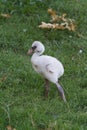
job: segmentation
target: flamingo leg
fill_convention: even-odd
[[[64,102],[66,102],[66,99],[63,88],[61,86],[59,83],[56,83],[59,93]]]
[[[46,78],[45,80],[45,97],[48,98],[49,92],[49,82]]]

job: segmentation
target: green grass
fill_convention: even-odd
[[[0,3],[0,13],[10,13],[12,17],[8,18],[4,18],[0,16],[0,130],[6,130],[6,126],[10,125],[17,130],[87,130],[87,15],[86,17],[87,11],[87,1],[76,0],[70,1],[72,0],[45,0],[39,1],[31,0],[29,3],[29,0],[24,0],[12,2],[11,0],[3,0]],[[55,85],[51,83],[49,99],[45,100],[43,95],[44,87],[44,81],[32,68],[30,61],[31,56],[27,56],[27,51],[31,46],[31,45],[34,40],[38,40],[45,44],[46,49],[45,54],[54,56],[60,60],[64,64],[65,72],[64,76],[60,78],[60,83],[61,83],[65,91],[66,96],[68,103],[66,104],[61,100],[58,94],[57,89]],[[75,32],[62,31],[56,30],[42,30],[37,27],[43,21],[47,22],[51,18],[47,13],[47,8],[52,8],[56,10],[60,15],[67,12],[67,16],[76,20],[77,27]],[[78,33],[81,34],[81,37],[78,37]],[[82,50],[82,53],[79,51]]]

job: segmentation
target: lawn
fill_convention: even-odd
[[[11,17],[5,17],[0,15],[0,130],[87,130],[87,0],[42,0],[14,0],[16,1],[8,0],[0,0],[0,14],[10,14]],[[45,99],[43,94],[44,90],[44,79],[39,76],[33,69],[30,60],[32,56],[27,56],[27,52],[30,47],[35,40],[41,41],[45,46],[46,50],[44,54],[50,55],[55,57],[59,59],[63,63],[65,70],[64,75],[60,78],[60,82],[65,90],[65,94],[67,99],[66,105],[61,99],[54,84],[50,83],[50,93],[48,99]],[[51,8],[57,11],[59,15],[66,13],[67,17],[71,18],[75,20],[76,28],[74,32],[66,30],[41,29],[38,27],[42,21],[47,22],[50,20],[50,16],[46,11]]]

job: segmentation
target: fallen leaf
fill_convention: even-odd
[[[39,24],[39,28],[41,28],[46,29],[44,28],[48,29],[53,28],[53,25],[50,23],[41,22],[43,23],[40,25]]]
[[[58,15],[55,13],[57,12],[51,9],[48,9],[48,13],[50,14],[52,18],[51,22],[54,22],[58,21]]]
[[[10,18],[12,16],[9,14],[5,14],[1,13],[1,16],[6,18]]]
[[[7,130],[16,130],[14,127],[13,129],[11,125],[8,125],[7,128]]]
[[[72,23],[71,22],[69,26],[71,31],[75,31],[75,27],[77,27]]]
[[[56,15],[56,11],[53,11],[50,7],[50,10],[49,8],[47,12],[51,15]]]
[[[59,24],[57,23],[52,23],[54,24],[42,22],[42,24],[38,26],[40,27],[38,28],[47,29],[59,29],[61,30],[68,29],[70,32],[71,30],[74,31],[69,25],[67,22]]]
[[[75,31],[76,26],[75,25],[73,22],[74,20],[69,18],[65,18],[65,16],[68,14],[64,13],[60,16],[55,13],[57,12],[51,9],[48,9],[48,13],[50,14],[52,19],[49,21],[52,23],[47,22],[49,23],[42,22],[40,26],[39,24],[39,28],[46,29],[58,29],[62,30],[66,29],[70,31]]]
[[[12,130],[12,126],[8,125],[7,128],[7,130]]]

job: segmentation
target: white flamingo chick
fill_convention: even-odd
[[[44,77],[45,79],[46,84],[45,89],[45,96],[48,97],[49,91],[49,81],[55,84],[56,84],[57,87],[60,94],[60,95],[64,101],[65,103],[66,101],[66,100],[63,88],[61,86],[58,82],[58,80],[64,73],[64,68],[61,62],[55,58],[51,56],[43,55],[42,55],[45,50],[45,49],[44,45],[40,42],[38,41],[34,41],[32,45],[32,48],[28,50],[28,54],[32,54],[33,53],[31,60],[32,65],[35,71]]]

